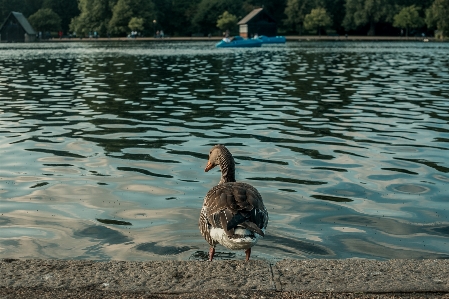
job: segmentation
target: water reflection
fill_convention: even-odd
[[[136,249],[139,250],[152,253],[158,255],[176,255],[183,252],[191,250],[193,248],[186,246],[181,247],[171,246],[161,246],[154,242],[149,242],[151,243],[143,243],[136,246]]]
[[[270,259],[324,257],[329,258],[363,257],[372,258],[448,258],[447,240],[449,224],[447,202],[449,180],[447,158],[449,135],[449,72],[448,45],[436,43],[290,43],[285,47],[265,47],[258,49],[216,49],[209,43],[92,43],[0,45],[0,228],[0,256],[12,258],[57,258],[145,260],[190,259],[203,260],[209,248],[198,232],[198,217],[204,195],[219,179],[219,172],[203,173],[209,148],[216,143],[226,144],[234,154],[237,164],[237,178],[255,185],[264,197],[271,218],[267,235],[254,250],[254,258]],[[218,247],[218,258],[243,258],[243,252],[230,252]]]

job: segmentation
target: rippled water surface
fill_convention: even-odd
[[[210,147],[218,142],[227,145],[237,161],[237,179],[253,184],[262,194],[270,215],[267,235],[253,250],[253,258],[277,260],[284,258],[449,258],[449,252],[449,45],[440,43],[289,43],[283,46],[254,49],[215,49],[213,43],[123,43],[0,44],[0,257],[23,258],[154,260],[173,259],[188,260],[203,259],[209,247],[198,231],[198,219],[203,197],[219,180],[219,171],[203,173]],[[243,258],[244,253],[218,247],[218,258]]]

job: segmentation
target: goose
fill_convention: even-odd
[[[268,213],[265,207],[261,196],[257,189],[249,184],[235,181],[235,164],[233,156],[225,146],[220,144],[212,147],[209,153],[209,159],[204,171],[207,172],[218,165],[221,170],[221,179],[217,186],[211,188],[205,196],[202,208],[200,213],[199,228],[201,233],[210,246],[209,255],[209,261],[212,261],[215,253],[215,245],[220,244],[229,249],[234,250],[240,250],[244,249],[246,254],[246,261],[249,260],[251,253],[251,247],[255,245],[260,237],[264,236],[268,221]]]

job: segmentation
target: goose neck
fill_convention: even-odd
[[[219,183],[220,184],[228,182],[235,182],[235,163],[233,158],[230,154],[229,156],[221,156],[220,159],[221,179]]]

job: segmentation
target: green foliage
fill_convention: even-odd
[[[284,24],[300,34],[302,34],[302,31],[304,23],[305,16],[314,8],[314,1],[310,0],[287,0],[287,2],[285,10],[285,14],[287,18],[284,20]]]
[[[112,12],[112,17],[108,25],[109,31],[113,34],[122,34],[126,35],[128,28],[129,23],[133,15],[132,10],[130,6],[131,5],[130,0],[118,0],[117,4],[113,7]]]
[[[70,30],[77,33],[78,36],[86,35],[90,32],[97,31],[100,35],[104,35],[107,33],[108,23],[112,16],[112,12],[111,8],[116,4],[116,0],[78,0],[78,6],[81,13],[76,17],[72,19],[70,26]]]
[[[197,32],[201,32],[207,34],[213,32],[217,32],[217,28],[216,26],[219,16],[223,14],[223,12],[227,11],[232,14],[238,16],[239,19],[242,15],[242,8],[243,2],[240,0],[202,0],[198,5],[197,10],[193,18],[192,22]]]
[[[400,12],[400,8],[413,6],[422,8],[426,13],[426,23],[429,28],[435,28],[444,35],[449,36],[449,7],[449,0],[0,0],[0,24],[13,11],[21,12],[27,18],[42,8],[49,8],[61,18],[61,27],[63,31],[71,30],[77,32],[79,36],[91,32],[96,31],[103,35],[111,31],[120,36],[128,32],[131,18],[143,19],[143,34],[162,29],[171,36],[184,36],[199,32],[217,34],[221,33],[217,27],[217,20],[226,11],[240,19],[250,12],[254,8],[262,7],[277,21],[279,32],[297,32],[302,33],[306,15],[311,14],[312,9],[322,7],[328,12],[332,20],[330,27],[340,33],[355,30],[359,32],[366,31],[370,34],[375,34],[375,27],[389,30],[394,23],[394,15]],[[157,20],[156,27],[151,21]]]
[[[429,28],[434,28],[438,29],[441,38],[449,36],[449,0],[435,0],[429,9],[426,10],[426,18],[425,20]]]
[[[144,19],[140,18],[132,17],[128,25],[129,28],[133,31],[142,31],[144,28]]]
[[[304,21],[304,25],[305,29],[309,30],[316,29],[321,36],[321,29],[329,26],[333,23],[330,17],[324,8],[315,8],[317,9],[312,9],[311,13],[305,16]]]
[[[61,18],[54,12],[51,9],[47,8],[42,8],[44,9],[40,9],[35,13],[28,18],[29,21],[33,28],[37,31],[56,31],[60,30],[61,24]]]
[[[112,17],[109,22],[108,27],[110,33],[121,35],[125,35],[129,30],[129,24],[132,18],[137,18],[142,19],[142,27],[141,31],[145,29],[145,24],[148,24],[148,26],[152,26],[152,20],[155,15],[154,10],[154,5],[151,1],[147,0],[119,0],[112,9]],[[151,27],[147,28],[150,29]]]
[[[219,18],[217,21],[217,27],[223,31],[227,30],[231,30],[235,28],[237,25],[238,20],[236,16],[232,14],[231,14],[227,11],[225,11]]]
[[[346,14],[344,19],[343,24],[346,30],[355,29],[360,26],[369,25],[368,35],[375,35],[375,24],[381,21],[388,20],[391,16],[389,15],[392,10],[392,5],[390,4],[394,1],[384,0],[346,0]]]
[[[157,21],[157,28],[152,28],[157,30],[161,29],[173,36],[189,36],[194,32],[193,28],[192,21],[197,9],[200,0],[173,0],[169,1],[165,0],[153,0],[155,5],[156,14],[155,18]]]
[[[42,0],[0,0],[0,24],[2,24],[4,19],[13,11],[17,12],[21,12],[25,17],[28,17],[36,12],[42,7]]]
[[[342,27],[342,23],[345,13],[345,0],[287,0],[284,12],[285,16],[283,21],[284,25],[288,26],[289,31],[293,31],[301,34],[304,27],[304,21],[306,15],[311,13],[311,10],[317,8],[322,7],[328,12],[332,12],[331,20],[333,24],[335,29],[339,29]]]
[[[419,13],[419,9],[414,5],[401,9],[399,13],[394,16],[394,21],[393,26],[400,28],[405,28],[406,30],[406,36],[408,36],[408,32],[410,28],[416,28],[421,27],[424,23],[423,19],[420,17]]]
[[[65,1],[57,0],[43,0],[42,8],[49,8],[55,12],[61,19],[61,26],[63,31],[66,32],[69,30],[69,26],[71,19],[77,16],[80,12],[78,6],[77,0],[63,0]]]
[[[327,12],[331,14],[332,21],[332,25],[331,25],[335,30],[339,32],[344,33],[344,29],[342,24],[345,16],[345,0],[325,0],[324,3],[324,8],[325,8]]]

